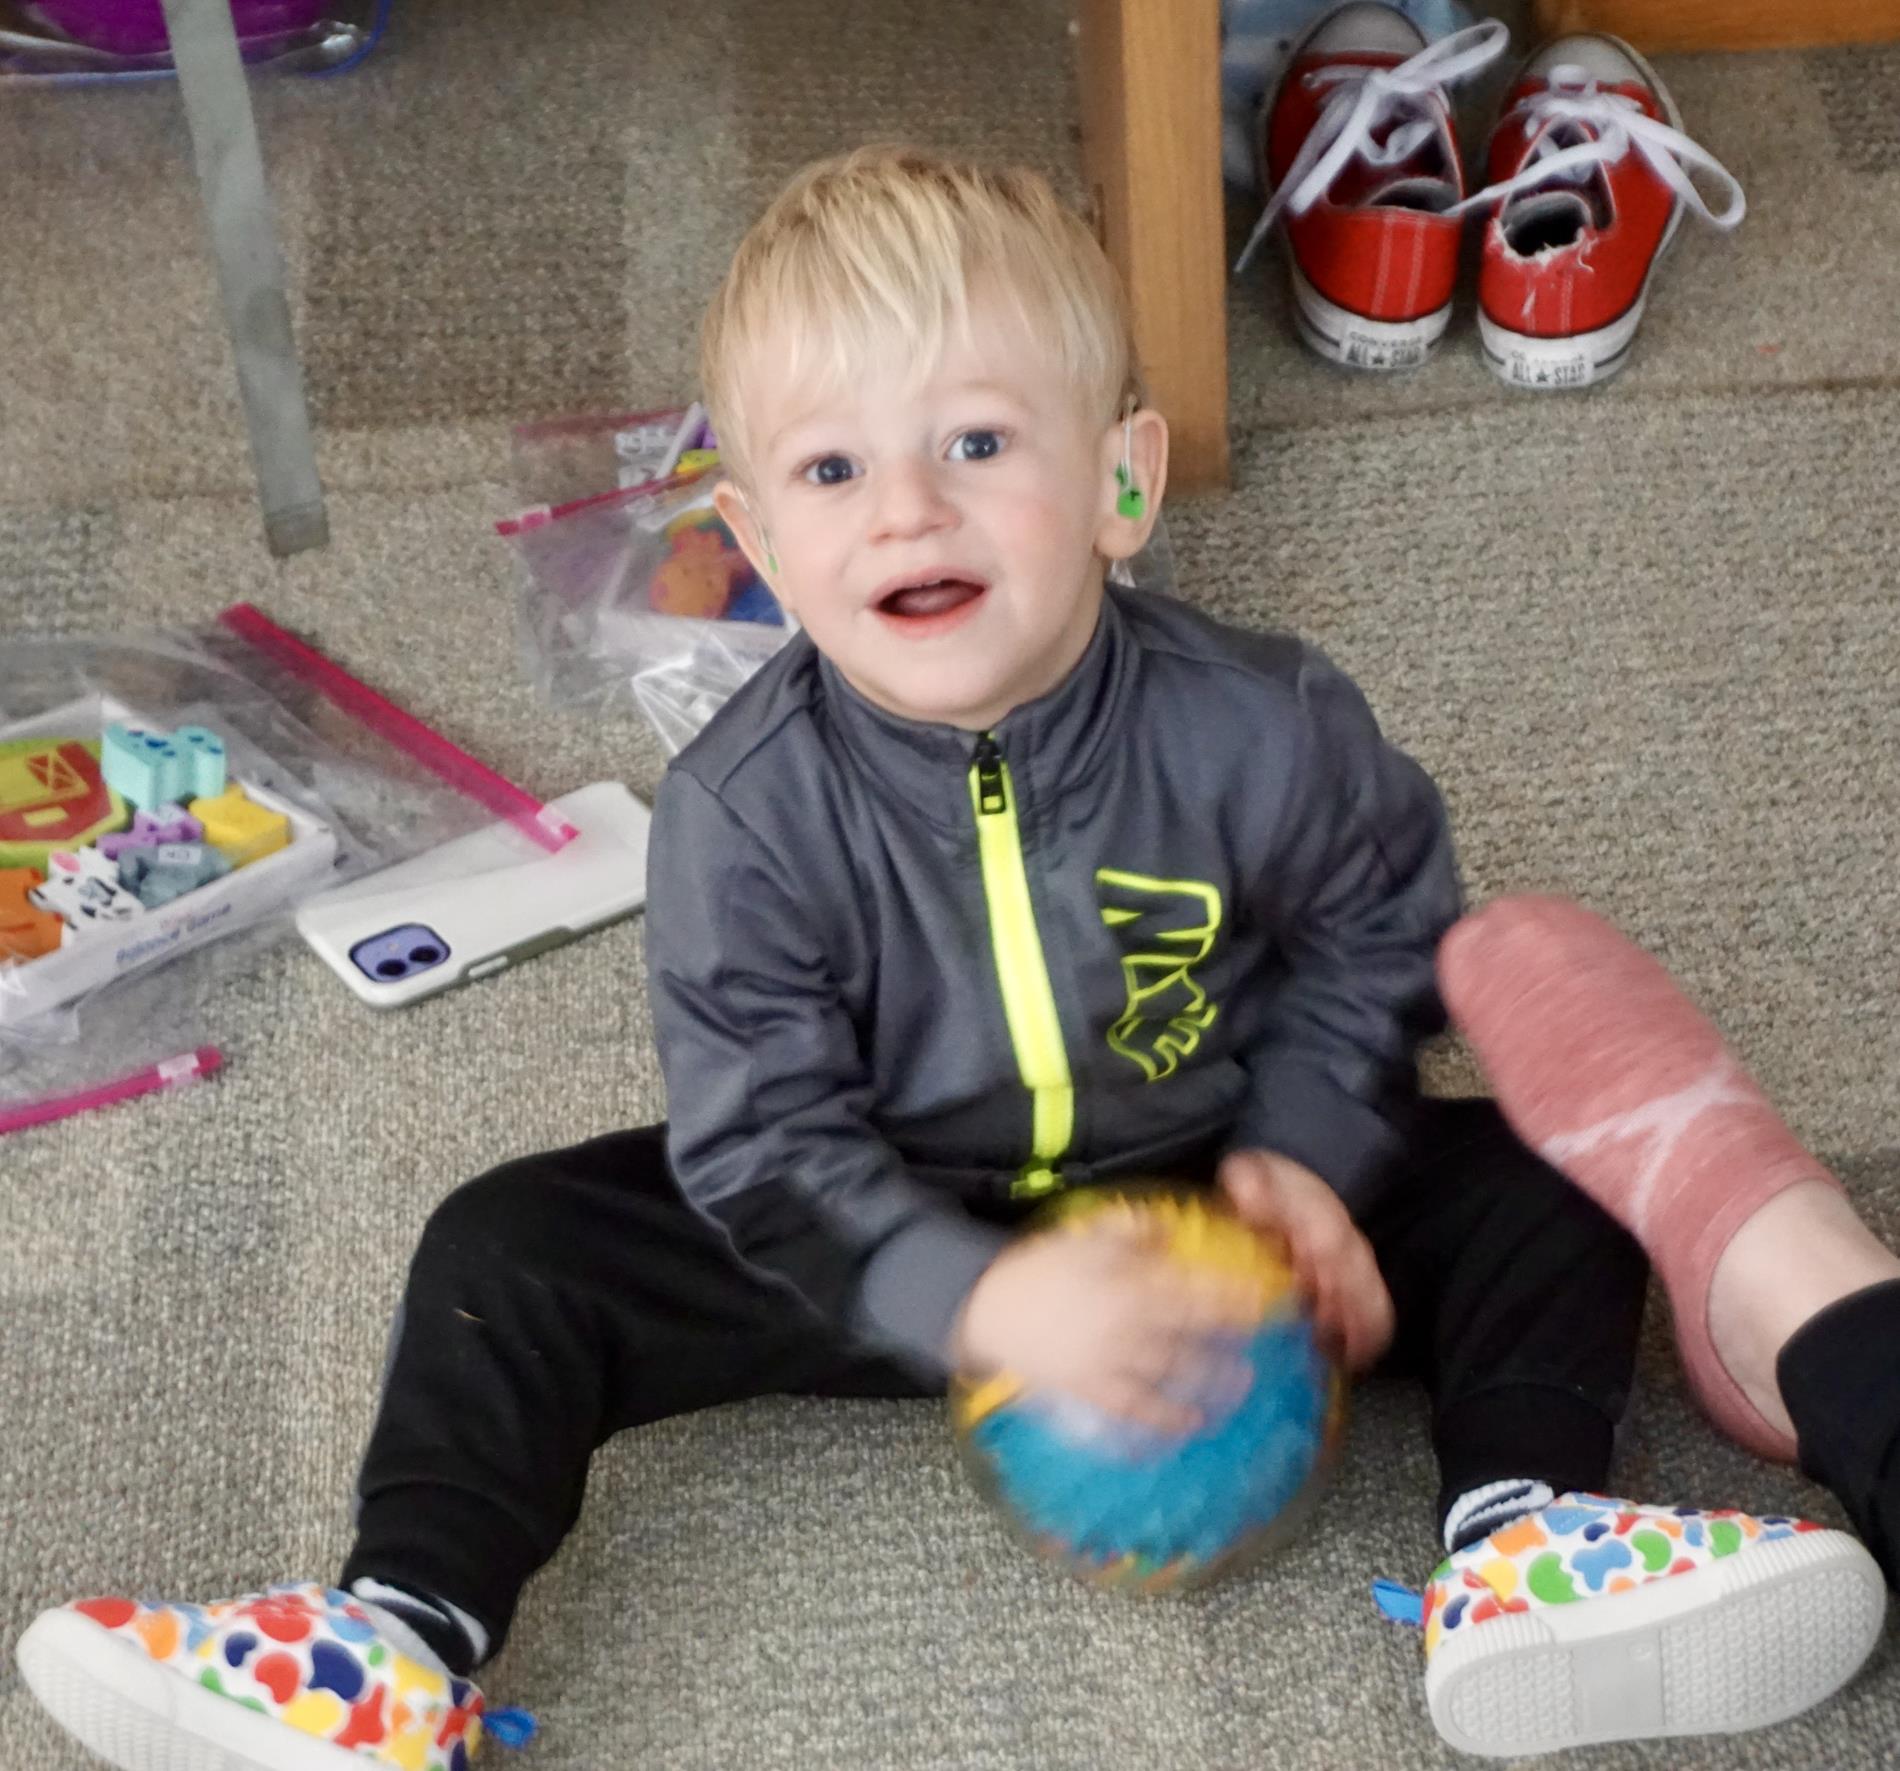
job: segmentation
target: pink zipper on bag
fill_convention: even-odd
[[[555,505],[540,505],[495,522],[494,529],[499,536],[509,539],[587,511],[600,510],[648,501],[709,477],[714,471],[704,466],[684,472],[678,472],[633,486],[607,490]]]
[[[219,624],[270,658],[450,785],[514,825],[544,850],[557,852],[580,833],[563,814],[540,801],[354,677],[337,664],[273,622],[251,604],[239,602],[218,615]]]
[[[148,1067],[111,1082],[18,1105],[0,1105],[0,1135],[50,1123],[168,1089],[182,1088],[209,1077],[223,1065],[222,1053],[216,1047],[208,1045]]]

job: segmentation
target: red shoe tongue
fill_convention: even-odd
[[[966,581],[945,581],[936,584],[908,588],[892,594],[883,605],[886,611],[901,616],[927,616],[942,613],[980,595],[980,587]]]

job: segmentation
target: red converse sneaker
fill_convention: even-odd
[[[1490,185],[1470,202],[1488,206],[1479,293],[1481,339],[1491,369],[1513,386],[1540,389],[1584,387],[1613,373],[1627,361],[1656,265],[1689,207],[1718,228],[1733,229],[1742,219],[1746,202],[1737,180],[1683,133],[1677,108],[1652,68],[1629,46],[1607,35],[1575,35],[1555,40],[1528,61],[1506,101],[1487,156]],[[1701,169],[1726,187],[1727,205],[1714,213],[1690,181],[1686,167]]]
[[[1236,269],[1243,268],[1276,220],[1285,217],[1291,278],[1301,336],[1320,356],[1355,368],[1393,371],[1425,361],[1448,324],[1458,266],[1464,179],[1445,88],[1495,59],[1509,38],[1506,27],[1493,20],[1428,44],[1415,25],[1394,7],[1362,0],[1327,14],[1297,44],[1261,124],[1262,185],[1271,196]]]

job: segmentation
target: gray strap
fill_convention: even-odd
[[[249,430],[268,543],[279,557],[328,543],[328,525],[285,290],[285,271],[229,0],[162,0],[171,38]]]

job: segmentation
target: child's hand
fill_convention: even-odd
[[[1370,1365],[1385,1351],[1393,1334],[1393,1306],[1369,1242],[1351,1219],[1339,1196],[1309,1169],[1289,1158],[1264,1151],[1235,1151],[1221,1165],[1219,1179],[1239,1215],[1255,1228],[1279,1232],[1286,1240],[1299,1283],[1311,1307],[1319,1337],[1355,1372]]]
[[[1251,1367],[1233,1343],[1251,1331],[1266,1304],[1261,1285],[1248,1279],[1189,1272],[1165,1256],[1166,1228],[1133,1214],[1107,1213],[1090,1226],[1031,1235],[1007,1248],[985,1271],[965,1303],[952,1338],[951,1355],[959,1369],[979,1376],[1005,1370],[1034,1390],[1055,1390],[1078,1398],[1111,1415],[1171,1435],[1184,1435],[1237,1405],[1252,1380]]]

